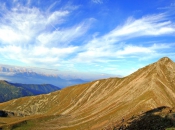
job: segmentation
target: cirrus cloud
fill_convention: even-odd
[[[79,46],[68,44],[85,34],[88,30],[92,21],[91,18],[81,22],[78,24],[68,27],[64,27],[60,26],[67,23],[67,17],[70,17],[73,10],[73,8],[68,8],[71,10],[66,9],[62,9],[51,12],[45,12],[35,7],[30,7],[19,4],[16,5],[10,10],[3,4],[0,5],[4,7],[2,16],[0,18],[0,57],[10,60],[19,61],[27,64],[36,65],[39,63],[46,66],[49,64],[55,64],[59,62],[64,58],[75,52]],[[18,1],[14,1],[14,3],[16,2]]]
[[[155,42],[151,45],[150,46],[140,45],[136,45],[133,43],[129,43],[122,44],[122,42],[131,39],[138,37],[146,37],[144,36],[150,37],[170,35],[174,35],[175,33],[175,23],[167,19],[166,14],[161,14],[145,16],[140,19],[137,19],[129,18],[124,25],[120,26],[118,26],[114,29],[108,33],[100,37],[96,37],[90,41],[84,46],[83,47],[82,51],[72,60],[79,62],[85,62],[84,60],[85,58],[87,62],[98,62],[102,60],[106,60],[106,58],[124,58],[127,56],[140,58],[140,54],[141,54],[146,57],[151,54],[155,54],[159,53],[160,50],[167,49],[174,47],[174,44],[159,43]]]
[[[105,14],[100,14],[105,12],[109,9],[106,5],[105,11],[100,11],[94,15],[96,6],[91,3],[99,4],[98,7],[104,2],[101,0],[93,0],[87,4],[89,4],[86,9],[79,1],[79,5],[72,5],[69,1],[64,7],[59,5],[62,1],[53,1],[47,6],[38,7],[39,1],[36,1],[29,0],[22,5],[22,1],[14,0],[10,6],[4,3],[0,2],[1,13],[0,14],[0,57],[3,61],[8,60],[14,62],[16,61],[22,63],[32,66],[41,66],[45,68],[49,68],[51,67],[65,70],[70,69],[77,71],[90,70],[97,70],[101,67],[102,70],[99,69],[99,73],[103,70],[121,72],[116,69],[123,69],[117,68],[111,64],[120,64],[121,60],[126,63],[128,59],[144,60],[151,57],[161,57],[165,55],[168,56],[174,56],[174,43],[173,39],[175,35],[175,23],[173,18],[169,18],[174,14],[167,12],[154,14],[144,15],[140,17],[134,18],[134,16],[128,16],[123,24],[112,25],[110,29],[104,26],[102,30],[98,28],[111,22],[103,21],[105,16],[109,16]],[[90,13],[87,17],[87,8],[89,8]],[[101,16],[103,19],[97,19]],[[106,22],[101,25],[100,22]],[[35,1],[37,3],[32,5]],[[112,23],[116,23],[113,20]]]

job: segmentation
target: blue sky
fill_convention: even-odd
[[[18,66],[36,67],[56,70],[55,73],[69,73],[83,78],[94,76],[98,77],[119,76],[125,76],[148,64],[156,61],[162,57],[167,56],[175,61],[175,0],[157,0],[153,1],[143,0],[77,0],[25,0],[0,0],[0,63]]]

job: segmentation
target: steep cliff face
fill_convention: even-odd
[[[24,115],[37,116],[54,116],[59,115],[58,117],[48,120],[43,123],[38,123],[36,127],[46,129],[52,128],[53,129],[100,129],[104,128],[114,122],[120,122],[122,118],[127,119],[134,115],[162,106],[175,107],[175,63],[166,57],[161,59],[157,62],[140,69],[134,73],[124,78],[114,78],[99,80],[92,82],[88,83],[65,88],[59,91],[44,95],[29,97],[22,98],[10,101],[6,103],[0,104],[0,109],[3,110],[17,112],[21,111]]]

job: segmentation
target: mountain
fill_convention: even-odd
[[[57,87],[49,84],[26,84],[12,83],[2,80],[0,80],[0,102],[3,102],[17,98],[23,97],[25,96],[29,96],[43,94],[49,93],[55,91],[59,90],[61,89]]]
[[[16,82],[26,84],[52,84],[56,86],[58,86],[62,88],[64,87],[87,82],[83,80],[74,78],[66,79],[59,77],[58,74],[47,73],[41,72],[44,71],[39,68],[32,69],[32,68],[19,67],[7,65],[0,65],[0,78],[1,80],[5,80],[13,82]]]
[[[62,89],[60,88],[50,84],[25,84],[17,83],[13,83],[7,82],[10,84],[16,87],[19,87],[27,90],[33,93],[34,95],[43,94],[49,93],[55,91]]]
[[[12,85],[5,81],[0,81],[0,102],[4,102],[12,99],[21,97],[26,96],[33,95],[31,92],[22,88],[16,87]]]
[[[174,116],[175,112],[175,108],[170,108],[165,106],[161,106],[163,107],[160,107],[144,112],[139,115],[131,117],[129,120],[119,123],[112,128],[114,130],[122,129],[123,130],[156,130],[174,130],[175,128]],[[106,129],[110,129],[110,127],[109,127]]]
[[[173,108],[175,105],[175,63],[166,56],[158,61],[145,67],[140,69],[132,74],[126,77],[122,78],[113,78],[98,80],[91,82],[83,84],[73,86],[69,87],[63,89],[49,94],[30,97],[26,97],[13,100],[0,104],[1,115],[5,115],[11,118],[0,118],[0,126],[5,128],[9,127],[14,128],[27,129],[39,129],[50,130],[48,129],[57,130],[59,129],[64,130],[72,130],[76,129],[81,130],[90,129],[95,130],[108,129],[112,129],[116,125],[129,120],[140,114],[159,108],[161,108],[164,106],[168,108]],[[170,126],[164,126],[164,128],[168,128]]]

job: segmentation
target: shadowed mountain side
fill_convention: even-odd
[[[2,80],[0,80],[0,102],[3,102],[14,99],[26,96],[30,96],[34,95],[45,94],[55,91],[59,90],[61,89],[57,87],[49,84],[26,84],[12,83]]]
[[[163,107],[156,108],[152,110],[145,112],[140,115],[134,116],[128,120],[120,123],[121,125],[116,126],[112,128],[113,130],[119,130],[117,129],[128,130],[164,130],[170,128],[175,128],[175,109],[163,106]],[[108,130],[110,130],[111,128],[108,128]]]
[[[0,110],[8,111],[13,112],[20,112],[28,116],[23,118],[23,120],[29,119],[38,118],[38,116],[42,116],[47,118],[47,116],[58,116],[53,119],[38,123],[33,126],[35,129],[50,130],[48,129],[56,130],[60,129],[69,130],[77,129],[82,130],[88,129],[99,130],[106,127],[115,122],[119,122],[123,119],[127,120],[134,115],[138,115],[143,112],[162,106],[173,107],[175,106],[175,63],[166,57],[161,59],[157,62],[140,69],[134,73],[126,77],[122,78],[112,78],[94,81],[88,83],[65,88],[59,91],[44,95],[35,96],[31,97],[26,97],[0,104]],[[8,124],[8,122],[3,122]]]
[[[25,84],[17,83],[13,83],[7,82],[10,84],[16,87],[20,87],[29,91],[33,93],[33,95],[44,94],[45,94],[56,91],[62,89],[58,87],[50,84]]]

